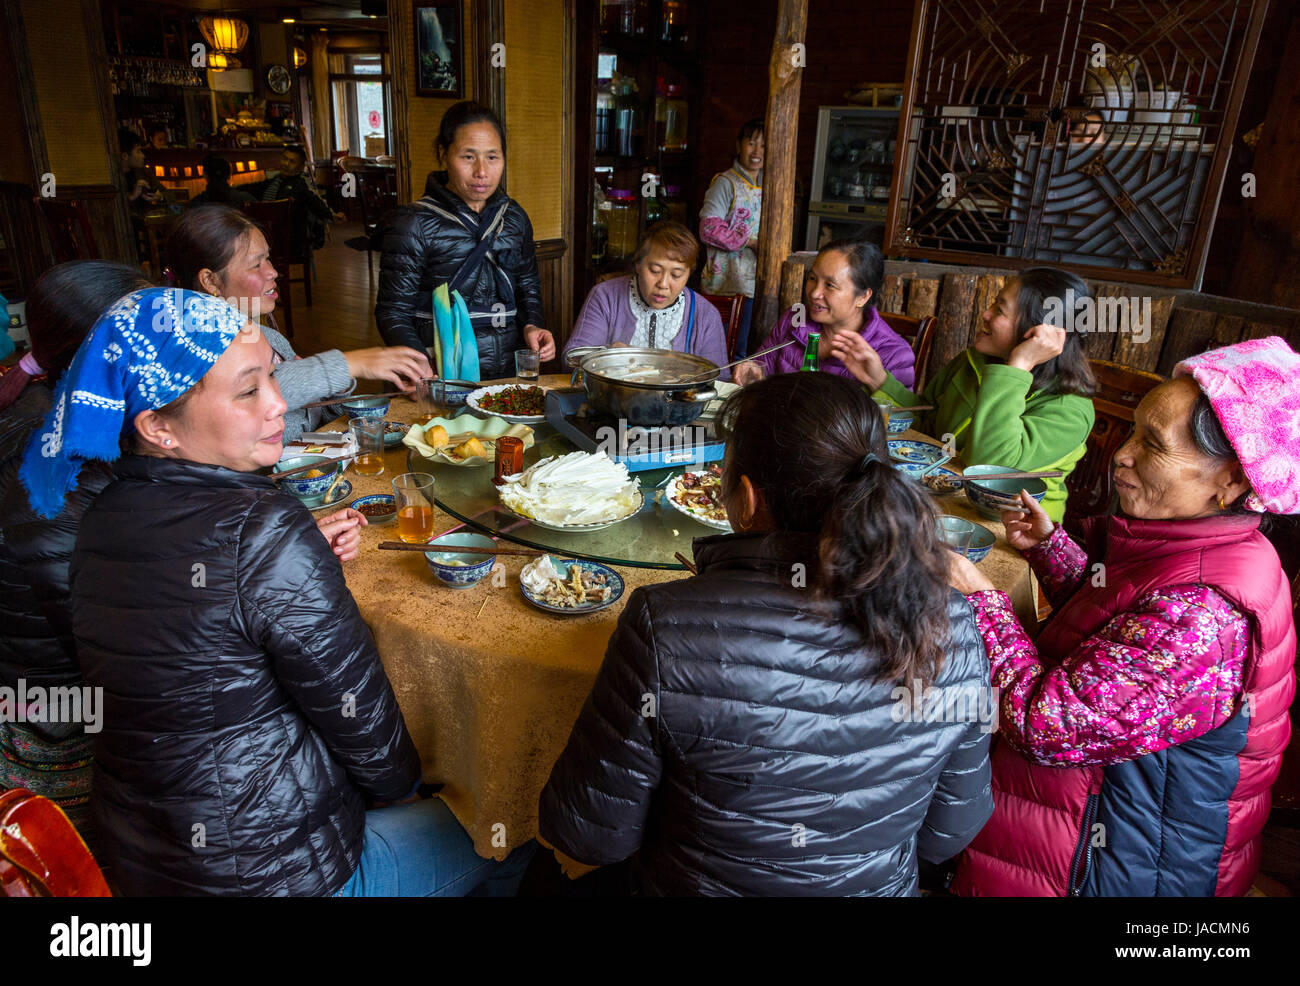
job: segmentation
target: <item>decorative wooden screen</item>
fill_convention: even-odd
[[[887,253],[956,263],[1020,267],[1031,261],[1069,267],[1096,277],[1181,287],[1198,287],[1233,135],[1267,0],[1148,0],[1001,2],[990,0],[917,0],[888,225]],[[1241,194],[1241,176],[1233,176],[1227,194]]]

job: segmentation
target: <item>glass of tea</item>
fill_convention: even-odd
[[[516,374],[519,380],[535,383],[539,379],[540,365],[540,357],[538,352],[530,349],[522,349],[515,351]]]
[[[358,454],[353,466],[359,476],[380,476],[384,471],[384,440],[386,425],[384,418],[370,418],[360,417],[352,419],[349,423],[349,429],[357,444]]]
[[[447,411],[445,381],[439,378],[422,378],[417,385],[417,418],[423,425],[433,418],[445,415]]]
[[[395,477],[392,483],[396,499],[399,537],[406,543],[425,543],[433,532],[433,492],[435,480],[432,475],[425,473],[407,473]]]

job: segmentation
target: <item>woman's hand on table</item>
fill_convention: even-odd
[[[980,591],[997,589],[995,585],[971,562],[963,555],[949,549],[949,584],[958,591],[966,595]]]
[[[857,332],[843,331],[835,334],[831,340],[831,354],[842,362],[858,381],[874,390],[879,389],[886,382],[887,372],[879,355]]]
[[[1001,520],[1006,530],[1008,543],[1018,551],[1023,553],[1039,546],[1049,538],[1055,526],[1038,502],[1023,489],[1019,495],[1026,512],[1012,511],[1001,511]]]
[[[530,324],[525,326],[522,333],[525,343],[529,348],[538,353],[541,362],[545,362],[555,358],[556,350],[554,339],[551,333],[543,328]]]
[[[330,545],[331,549],[339,558],[341,562],[351,561],[358,556],[361,538],[361,528],[369,525],[363,513],[351,508],[346,508],[318,519],[317,524],[320,531]]]
[[[427,355],[411,348],[400,346],[388,347],[384,346],[348,351],[343,354],[348,365],[349,372],[354,378],[388,381],[404,392],[413,395],[420,379],[434,377]]]
[[[732,368],[732,382],[742,387],[763,379],[764,373],[762,366],[755,361],[745,361]]]
[[[1006,364],[1027,371],[1032,371],[1035,367],[1059,356],[1063,350],[1066,337],[1065,329],[1043,323],[1032,327],[1026,334],[1024,338],[1011,352]]]

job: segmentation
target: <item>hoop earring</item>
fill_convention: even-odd
[[[1226,510],[1225,500],[1222,494],[1218,498],[1218,508],[1222,511]]]

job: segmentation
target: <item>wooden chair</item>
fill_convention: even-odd
[[[263,229],[268,243],[271,263],[278,270],[283,288],[280,293],[280,299],[283,305],[286,337],[293,338],[292,287],[293,283],[303,283],[307,306],[312,306],[310,256],[293,254],[292,245],[292,214],[293,200],[285,198],[267,202],[245,203],[242,207],[244,212]],[[295,264],[302,265],[303,273],[301,277],[292,277],[292,268]]]
[[[1089,360],[1099,388],[1093,399],[1096,420],[1087,441],[1087,450],[1066,480],[1067,500],[1064,524],[1066,531],[1077,537],[1082,519],[1103,513],[1108,507],[1112,496],[1111,463],[1115,454],[1127,438],[1133,425],[1135,408],[1148,391],[1165,380],[1162,376],[1102,360]]]
[[[107,897],[112,895],[95,860],[79,834],[63,812],[55,803],[20,787],[0,792],[0,897]]]
[[[700,297],[710,302],[718,311],[722,318],[726,337],[726,349],[729,359],[736,359],[736,354],[735,350],[742,317],[745,295],[714,295],[699,293]]]
[[[99,259],[100,257],[83,204],[78,201],[63,201],[37,196],[36,201],[44,219],[56,262],[61,263],[79,260]]]
[[[934,334],[937,326],[937,319],[934,315],[918,318],[896,313],[880,312],[881,317],[892,330],[912,345],[915,356],[915,381],[912,392],[919,393],[927,380],[933,345]]]
[[[361,213],[369,273],[373,274],[373,253],[371,241],[383,217],[397,205],[397,196],[386,176],[382,177],[365,174],[359,175]]]

